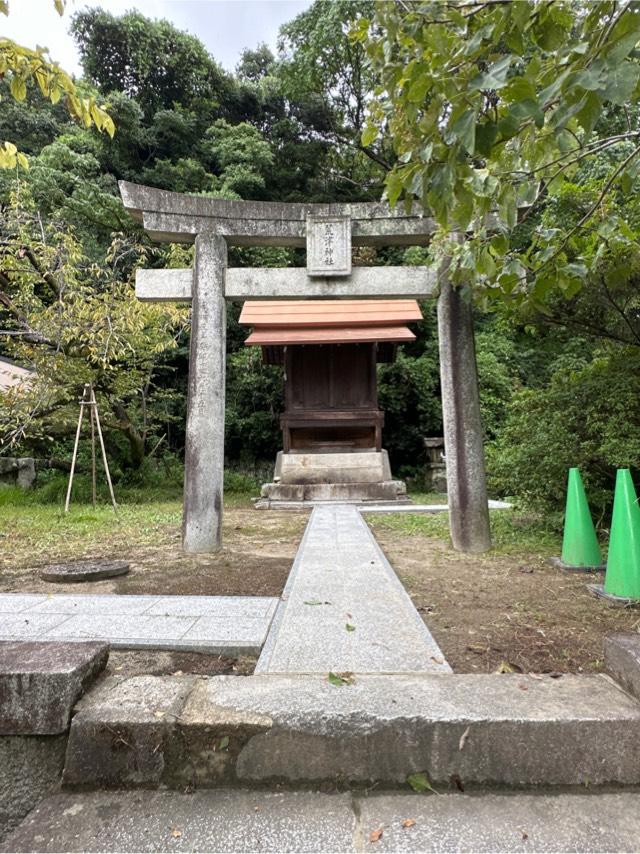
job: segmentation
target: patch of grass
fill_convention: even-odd
[[[431,493],[421,492],[410,490],[409,496],[415,504],[434,504],[439,505],[447,503],[447,493]]]
[[[109,504],[101,503],[94,508],[91,504],[72,502],[69,513],[64,515],[62,507],[54,504],[23,501],[13,503],[3,500],[0,504],[0,565],[10,568],[49,562],[59,559],[117,555],[135,547],[170,544],[179,538],[182,514],[182,499],[169,501],[148,501],[144,503],[120,503],[116,514]],[[249,494],[237,493],[224,497],[226,508],[250,506]]]
[[[522,513],[512,510],[495,510],[490,512],[493,546],[493,551],[500,554],[517,554],[523,552],[535,552],[546,555],[558,554],[561,546],[561,538],[556,529],[544,517]],[[379,516],[369,520],[374,528],[379,524],[390,530],[410,535],[415,534],[449,541],[449,524],[448,513],[430,514],[392,514]],[[425,503],[444,503],[430,501]]]

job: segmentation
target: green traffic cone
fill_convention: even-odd
[[[619,469],[617,473],[609,548],[604,588],[604,592],[611,596],[640,600],[640,508],[630,471],[629,469]]]
[[[568,476],[568,481],[563,542],[560,565],[564,568],[571,569],[596,569],[602,566],[602,557],[582,480],[578,468],[570,468]]]

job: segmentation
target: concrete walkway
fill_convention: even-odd
[[[640,836],[640,795],[631,791],[597,794],[496,793],[479,795],[445,794],[440,796],[407,794],[333,795],[310,792],[287,792],[203,790],[190,793],[138,791],[57,794],[42,802],[0,846],[0,851],[9,852],[360,852],[637,852]]]
[[[349,672],[366,673],[451,672],[443,655],[355,506],[334,505],[315,508],[306,529],[265,646],[256,669],[257,673],[306,673]]]
[[[166,596],[67,594],[22,594],[0,593],[0,640],[28,640],[69,641],[106,640],[115,648],[195,651],[233,656],[259,654],[263,644],[277,605],[277,599],[264,597]]]

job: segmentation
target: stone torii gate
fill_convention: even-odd
[[[436,267],[351,267],[351,245],[427,245],[436,228],[431,218],[393,209],[382,203],[306,204],[223,200],[171,192],[120,181],[120,190],[125,207],[154,241],[196,244],[194,269],[137,270],[136,294],[141,300],[191,302],[192,308],[183,519],[183,549],[191,553],[212,553],[221,547],[224,453],[226,319],[225,301],[338,298],[437,298],[440,363],[451,539],[456,550],[481,553],[491,545],[474,341],[471,300],[449,282],[447,263]],[[307,268],[228,268],[227,245],[307,247]]]

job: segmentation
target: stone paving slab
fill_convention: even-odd
[[[636,792],[590,794],[529,794],[521,793],[465,795],[451,794],[438,796],[384,795],[359,800],[365,850],[381,852],[634,852],[640,848],[640,794]],[[382,827],[384,831],[376,844],[369,843],[370,833]],[[407,818],[416,821],[411,827],[402,827]]]
[[[635,852],[640,838],[640,794],[634,791],[591,794],[504,793],[469,795],[455,794],[439,795],[389,794],[365,796],[333,795],[310,792],[275,792],[236,790],[203,790],[188,794],[174,792],[120,791],[53,795],[42,802],[0,846],[3,852],[406,852]],[[381,831],[376,842],[371,842],[371,833]]]
[[[255,655],[260,652],[277,605],[277,598],[265,597],[151,596],[119,595],[16,594],[0,594],[0,640],[84,641],[91,640],[108,641],[113,648],[136,649],[184,650],[232,655]]]
[[[256,673],[318,673],[351,671],[360,673],[451,672],[443,655],[357,509],[350,504],[315,508],[306,529],[265,646],[256,669]]]

